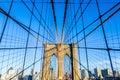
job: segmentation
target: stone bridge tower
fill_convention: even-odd
[[[78,69],[78,64],[77,59],[78,61],[77,57],[76,48],[77,45],[75,43],[71,44],[61,44],[63,43],[53,44],[45,43],[44,46],[44,58],[43,67],[42,80],[49,80],[49,70],[48,72],[49,69],[50,59],[52,55],[56,55],[57,59],[58,59],[58,63],[56,64],[58,64],[57,79],[55,80],[63,80],[64,73],[63,68],[63,60],[65,55],[67,55],[71,58],[73,55],[73,60],[72,58],[71,62],[73,66],[72,69],[74,69],[73,72],[73,76],[74,80],[80,80],[81,75],[80,72],[79,67]]]

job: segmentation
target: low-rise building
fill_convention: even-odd
[[[87,70],[83,69],[81,75],[82,73],[82,79],[84,80],[88,80],[89,78],[89,74]]]
[[[10,67],[7,72],[7,74],[2,74],[0,80],[8,80],[12,78],[14,78],[11,80],[18,80],[18,79],[17,75],[15,78],[14,75],[15,77],[14,70],[12,67]]]

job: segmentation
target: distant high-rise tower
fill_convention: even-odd
[[[104,69],[103,71],[102,69],[102,73],[103,77],[110,76],[112,76],[112,70],[108,69]]]
[[[34,73],[34,69],[31,69],[31,74],[33,77]]]
[[[97,68],[94,69],[95,75],[98,77],[102,78],[102,74],[101,69],[97,67]]]

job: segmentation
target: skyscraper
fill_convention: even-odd
[[[102,78],[102,73],[100,68],[96,67],[94,70],[94,72],[96,76],[97,77]]]
[[[104,77],[108,76],[112,76],[112,70],[108,69],[104,69],[103,71],[102,69],[102,76]]]

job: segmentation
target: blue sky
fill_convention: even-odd
[[[10,19],[8,19],[7,25],[3,39],[0,45],[0,48],[5,48],[9,47],[12,48],[21,47],[25,47],[27,36],[28,33],[13,21]],[[43,7],[40,0],[35,0],[36,2],[35,6],[36,5],[43,18],[44,19],[51,30],[52,34],[48,34],[42,26],[46,26],[36,10],[34,8],[34,13],[41,22],[40,29],[39,33],[49,39],[52,40],[52,39],[51,35],[55,37],[56,37],[55,27],[51,5],[50,3],[46,4],[47,3],[43,3]],[[114,15],[106,22],[103,24],[105,31],[108,43],[109,48],[118,49],[120,49],[120,22],[119,24],[120,18],[120,11]],[[25,51],[26,50],[0,50],[0,66],[1,71],[0,73],[5,73],[7,69],[11,66],[15,68],[15,70],[20,67],[22,67],[22,63]],[[102,50],[93,50],[89,49],[88,52],[88,56],[90,68],[91,70],[93,67],[110,68],[109,60],[107,52]],[[31,13],[29,11],[25,6],[20,0],[15,0],[12,6],[12,8],[10,14],[12,16],[17,20],[27,26],[29,26]],[[100,26],[98,29],[91,34],[86,38],[87,47],[98,48],[106,48],[103,34],[102,29]],[[97,18],[99,17],[97,8],[95,0],[92,0],[90,4],[83,15],[84,23],[84,27],[85,27]],[[55,2],[61,2],[60,4],[56,3],[55,4],[55,11],[57,23],[59,37],[61,38],[63,21],[64,9],[65,4],[63,4],[64,0],[55,0]],[[67,16],[64,30],[66,35],[67,32],[69,32],[69,25],[70,26],[74,16],[79,6],[79,0],[74,0],[75,3],[78,3],[76,4],[68,4]],[[103,14],[113,6],[117,3],[120,2],[120,0],[105,0],[107,1],[102,0],[98,0],[101,13],[102,14]],[[75,25],[75,19],[72,25],[73,29],[70,28],[72,32],[68,34],[66,38],[70,39],[70,36],[73,36],[76,34],[76,28],[78,33],[79,32],[83,29],[82,24],[82,18],[80,18],[75,27],[74,23]],[[117,61],[120,59],[120,52],[118,51],[110,51],[112,57],[114,68],[120,70],[120,62]],[[26,63],[25,67],[29,66],[33,61],[34,59],[35,49],[28,49],[27,52]],[[8,12],[11,0],[0,0],[0,8],[4,9],[7,13]],[[39,22],[35,18],[34,16],[32,20],[31,26],[30,28],[37,32],[38,32]],[[86,56],[85,49],[80,49],[80,53],[79,52],[78,57],[80,54],[81,57],[81,62],[85,67],[86,65]],[[1,13],[0,14],[0,27],[1,25],[0,31],[0,35],[2,32],[4,23],[5,23],[6,16]],[[34,47],[36,46],[36,42],[37,40],[30,35],[28,45],[28,47]],[[87,34],[91,31],[99,24],[100,24],[100,20],[98,20],[98,21],[85,30],[85,34]],[[41,49],[37,49],[36,60],[38,60],[42,55],[43,57],[43,48],[39,48]],[[119,8],[119,4],[117,7],[112,10],[104,16],[102,18],[103,21],[109,16],[116,10]],[[34,71],[41,71],[39,70],[41,67],[42,61],[35,65],[36,70]],[[25,0],[25,2],[30,9],[31,11],[32,9],[32,3],[29,1]],[[85,47],[84,42],[84,40],[83,40],[78,43],[79,47]],[[84,9],[88,2],[88,0],[84,0],[82,7],[84,11]],[[83,37],[83,32],[78,35],[78,40],[81,40]],[[43,39],[40,35],[38,38],[44,42],[50,42],[46,39]],[[78,19],[81,13],[80,8],[77,14],[76,19],[77,20]],[[70,43],[75,42],[77,42],[77,37],[73,38]],[[38,44],[39,47],[43,47],[42,43],[40,41]],[[44,2],[50,2],[50,0],[44,0]],[[69,2],[73,3],[73,0],[69,0]],[[57,43],[57,40],[56,42],[55,38],[53,43]],[[25,72],[30,71],[32,67]],[[36,37],[38,35],[34,33],[33,33]],[[64,43],[68,43],[70,42],[66,42]],[[73,35],[72,34],[73,31]]]

